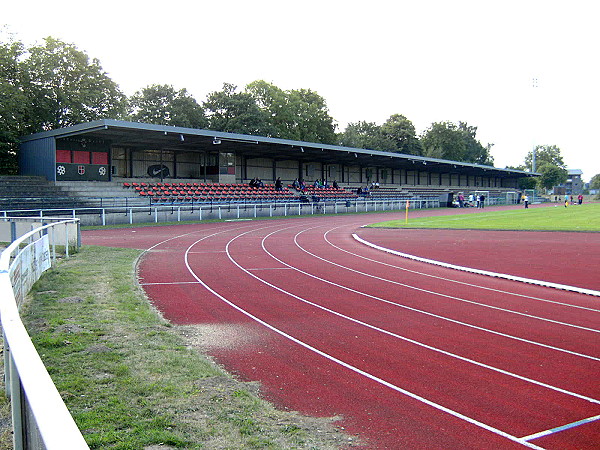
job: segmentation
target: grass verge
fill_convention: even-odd
[[[596,232],[600,231],[600,203],[573,205],[567,208],[563,206],[549,207],[537,207],[490,212],[483,211],[479,213],[469,214],[459,214],[447,216],[409,218],[408,222],[401,220],[388,221],[369,225],[371,227],[400,228],[431,228],[509,230],[554,231],[577,231]]]
[[[334,418],[307,418],[293,412],[279,411],[257,395],[258,384],[238,382],[188,344],[179,329],[163,320],[152,308],[135,282],[134,264],[141,251],[88,246],[44,275],[31,290],[29,302],[22,315],[34,343],[65,402],[91,448],[133,449],[204,448],[235,449],[246,448],[335,448],[351,445],[354,440],[333,427]]]

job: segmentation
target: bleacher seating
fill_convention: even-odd
[[[304,190],[300,191],[305,195],[313,198],[317,198],[321,201],[332,200],[342,200],[346,199],[357,198],[358,196],[354,193],[342,188],[323,187],[306,186]]]
[[[259,188],[244,184],[183,182],[177,183],[161,182],[153,183],[132,181],[123,183],[123,188],[135,191],[140,198],[149,198],[152,203],[164,204],[181,203],[227,203],[260,201],[283,202],[306,201],[338,201],[365,197],[374,200],[404,200],[414,198],[437,198],[441,194],[452,191],[456,193],[459,189],[465,192],[469,192],[477,188],[469,187],[465,188],[441,186],[437,187],[425,186],[381,186],[374,189],[370,189],[368,195],[357,195],[354,186],[340,187],[336,188],[307,186],[303,190],[297,189],[292,185],[288,185],[278,192],[272,183]],[[505,189],[479,188],[488,191],[491,197],[505,195]]]
[[[150,198],[153,203],[224,203],[258,201],[298,201],[298,196],[286,188],[277,191],[274,185],[269,184],[262,187],[251,187],[247,184],[213,183],[198,183],[194,182],[168,183],[125,182],[122,187],[135,190],[142,197]]]

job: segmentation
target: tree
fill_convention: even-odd
[[[593,176],[590,181],[590,189],[600,190],[600,174],[597,174]]]
[[[48,36],[45,40],[45,45],[30,47],[28,56],[22,63],[24,77],[22,87],[31,105],[30,123],[35,123],[41,131],[73,125],[102,118],[118,118],[123,116],[125,108],[125,97],[117,86],[103,70],[98,59],[90,60],[86,53],[80,51],[72,44],[68,44]]]
[[[598,193],[595,198],[600,200],[600,174],[597,174],[591,178],[590,183],[590,189],[598,190]]]
[[[222,91],[216,91],[209,94],[203,105],[207,115],[210,129],[227,132],[268,136],[272,135],[273,130],[269,122],[267,114],[262,110],[258,106],[255,99],[248,93],[242,92],[236,92],[237,86],[229,83],[224,83]]]
[[[256,80],[246,86],[246,92],[254,98],[258,106],[266,115],[272,128],[273,136],[286,139],[332,144],[336,142],[335,125],[333,119],[329,114],[326,102],[318,93],[308,89],[291,90],[285,91],[274,85],[261,80]]]
[[[535,147],[536,157],[536,169],[541,167],[545,164],[549,164],[566,169],[566,166],[562,157],[560,149],[555,145],[538,145]],[[533,151],[530,151],[525,158],[525,166],[530,169],[532,169]]]
[[[335,126],[333,118],[329,114],[325,99],[315,92],[309,89],[290,90],[288,94],[291,109],[296,113],[295,118],[296,139],[303,141],[324,143],[325,144],[334,144],[336,140]]]
[[[551,189],[555,186],[562,184],[567,180],[568,176],[568,172],[565,168],[552,164],[548,163],[544,163],[539,167],[538,171],[541,175],[538,179],[538,187],[545,189]]]
[[[22,43],[10,39],[7,43],[0,43],[0,174],[15,174],[17,170],[17,158],[18,140],[20,136],[27,133],[27,115],[28,101],[21,87],[21,70],[19,61],[24,51]]]
[[[394,144],[394,149],[390,149],[390,150],[405,154],[416,155],[423,155],[423,150],[417,137],[415,128],[411,121],[403,115],[395,114],[389,117],[381,127],[381,132],[385,138],[391,140]]]
[[[423,134],[420,139],[422,144],[425,156],[433,158],[453,160],[461,162],[466,151],[466,146],[463,134],[454,123],[448,122],[442,123],[433,123]]]
[[[114,82],[103,71],[97,59],[89,60],[88,56],[71,44],[66,44],[49,36],[43,44],[26,49],[24,45],[12,37],[0,36],[0,173],[16,173],[19,137],[27,134],[76,124],[103,118],[119,118],[124,114],[125,97]]]
[[[537,180],[537,187],[540,189],[550,189],[565,182],[568,177],[568,172],[559,148],[555,145],[538,145],[535,147],[536,159],[536,172],[542,175]],[[533,149],[525,156],[525,167],[533,171]]]
[[[470,126],[465,122],[459,122],[459,129],[464,133],[465,145],[465,153],[463,161],[484,165],[493,165],[493,158],[491,155],[491,148],[493,144],[487,144],[487,146],[483,146],[476,138],[477,127]]]
[[[193,128],[205,128],[208,124],[203,109],[189,93],[184,89],[176,91],[174,87],[170,85],[157,85],[155,84],[142,89],[134,94],[129,101],[131,120],[148,123]]]
[[[477,128],[470,126],[465,122],[461,122],[457,125],[451,122],[443,122],[441,123],[433,123],[430,128],[425,131],[421,137],[420,141],[424,151],[424,155],[430,157],[472,163],[487,165],[493,165],[493,159],[490,153],[491,146],[489,143],[485,148],[476,138],[476,132]]]
[[[374,123],[361,121],[356,123],[349,123],[343,133],[340,134],[339,139],[340,145],[357,148],[385,151],[396,151],[396,143],[390,138],[385,136],[382,132],[381,127]]]

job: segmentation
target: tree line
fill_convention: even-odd
[[[492,144],[483,145],[476,137],[477,128],[464,122],[435,122],[418,136],[412,122],[402,114],[393,114],[382,124],[363,121],[348,124],[343,131],[339,131],[323,97],[311,89],[297,89],[285,90],[263,80],[255,80],[242,89],[225,82],[221,90],[209,93],[204,101],[199,102],[185,89],[177,89],[170,85],[155,84],[142,88],[128,98],[102,68],[99,60],[91,57],[73,45],[48,36],[42,43],[28,48],[13,36],[0,37],[0,174],[15,173],[17,168],[16,158],[20,136],[106,118],[264,136],[393,152],[493,166],[493,159],[490,152]]]

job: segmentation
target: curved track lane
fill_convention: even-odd
[[[201,333],[220,336],[210,344],[210,353],[242,379],[262,381],[264,395],[278,404],[309,414],[341,417],[340,425],[362,437],[370,448],[505,448],[527,446],[534,448],[595,448],[600,438],[600,388],[596,381],[600,366],[600,304],[594,297],[460,272],[404,259],[360,245],[350,237],[364,223],[382,220],[390,215],[374,215],[196,225],[119,231],[103,230],[83,234],[85,243],[137,246],[149,249],[138,270],[144,289],[166,317],[176,323],[197,325]]]

